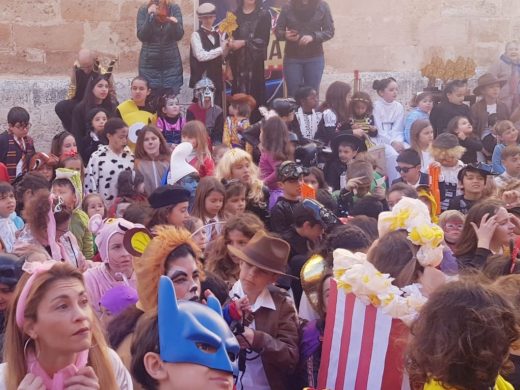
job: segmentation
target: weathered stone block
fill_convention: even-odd
[[[84,30],[83,23],[65,23],[57,25],[45,26],[29,26],[21,24],[15,24],[13,30],[14,41],[18,49],[23,48],[34,48],[50,50],[76,51],[82,46]]]
[[[119,15],[120,1],[100,0],[61,0],[61,15],[64,20],[71,21],[114,21],[119,20]]]

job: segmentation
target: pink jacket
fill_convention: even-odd
[[[264,183],[270,190],[274,190],[278,189],[277,181],[278,183],[277,174],[277,168],[281,161],[275,160],[271,153],[267,151],[262,151],[259,162],[260,178]]]

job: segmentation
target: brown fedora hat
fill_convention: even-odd
[[[478,86],[474,89],[473,94],[476,95],[481,95],[482,91],[483,88],[489,85],[498,84],[496,83],[500,84],[501,89],[507,82],[507,81],[503,79],[499,79],[491,73],[487,73],[478,78]]]
[[[290,251],[290,246],[286,241],[269,235],[263,230],[259,230],[250,240],[246,246],[241,250],[228,245],[227,248],[231,254],[242,260],[263,270],[282,275],[286,275],[286,268]]]

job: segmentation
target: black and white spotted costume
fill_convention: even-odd
[[[133,170],[134,166],[134,155],[128,147],[125,147],[122,153],[118,155],[111,150],[108,145],[100,145],[97,151],[92,154],[88,164],[85,180],[85,193],[98,193],[104,200],[108,208],[117,195],[117,182],[119,174],[126,169]]]

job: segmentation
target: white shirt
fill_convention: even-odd
[[[254,359],[246,361],[246,368],[245,373],[240,372],[237,385],[237,389],[240,390],[243,388],[246,390],[271,390],[263,366],[261,358],[257,353],[254,352],[247,354],[247,359]],[[265,287],[252,306],[252,312],[254,313],[262,307],[272,310],[276,310],[276,306],[268,289]],[[240,280],[238,280],[233,286],[229,294],[232,298],[236,296],[241,298],[246,295],[242,288]],[[255,330],[255,321],[253,321],[249,327]]]
[[[421,172],[428,174],[429,172],[429,167],[432,162],[434,162],[434,160],[429,151],[421,151],[421,161],[422,159],[421,168]]]
[[[192,52],[195,58],[200,62],[207,62],[219,57],[223,55],[223,51],[221,47],[220,47],[207,51],[203,48],[200,35],[197,31],[192,33],[191,40],[191,46]],[[215,39],[212,35],[208,35],[208,39],[215,45]]]
[[[404,142],[404,107],[397,100],[389,103],[382,99],[377,99],[374,103],[374,108],[373,113],[375,124],[380,135],[388,139],[392,142]]]

